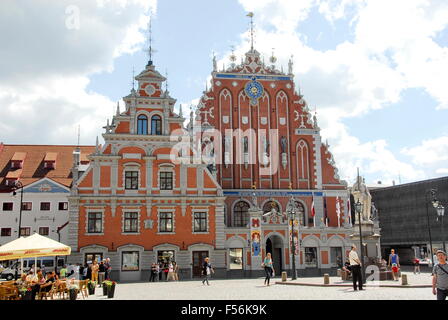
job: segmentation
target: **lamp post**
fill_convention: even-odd
[[[361,217],[361,213],[363,209],[363,204],[359,201],[359,197],[358,199],[354,206],[355,206],[355,211],[357,212],[358,216],[359,231],[360,241],[360,254],[361,270],[361,274],[362,282],[365,283],[364,264],[363,245],[362,236]]]
[[[17,194],[16,190],[20,189],[21,191],[20,203],[19,214],[18,234],[18,238],[20,238],[21,228],[22,211],[23,201],[23,185],[20,181],[16,181],[15,184],[15,186],[13,188],[13,196],[16,196]],[[18,265],[17,268],[15,270],[15,278],[17,281],[18,277]]]
[[[441,227],[442,235],[443,251],[445,251],[446,253],[445,242],[444,224],[444,220],[443,222],[445,208],[444,207],[440,202],[439,205],[437,207],[437,213],[438,215],[441,219]]]
[[[288,206],[288,213],[290,220],[291,227],[292,253],[292,275],[291,279],[296,281],[297,277],[297,272],[295,262],[295,253],[296,249],[294,235],[294,223],[296,216],[296,204],[294,199],[292,195],[290,202]]]
[[[436,189],[431,189],[426,191],[425,195],[426,201],[426,209],[427,221],[429,237],[430,244],[430,248],[429,252],[431,256],[432,264],[433,266],[434,264],[434,258],[432,240],[430,224],[429,213],[428,205],[430,201],[428,197],[430,194],[432,198],[431,202],[434,208],[438,208],[439,203],[436,199],[436,195],[437,191]]]

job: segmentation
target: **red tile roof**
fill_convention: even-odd
[[[18,178],[24,186],[46,177],[70,188],[72,181],[71,171],[73,163],[73,152],[77,146],[65,145],[14,145],[0,144],[0,192],[10,192],[10,187],[5,185],[6,177],[11,178]],[[87,155],[95,152],[95,146],[80,146],[81,152],[81,159],[85,160]],[[27,155],[24,159],[22,169],[11,169],[11,160],[21,160],[22,154]],[[44,168],[44,159],[51,161],[55,158],[57,164],[55,170],[49,170]]]

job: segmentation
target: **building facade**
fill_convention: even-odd
[[[190,163],[190,152],[181,153],[174,148],[180,139],[188,135],[183,127],[184,117],[172,111],[176,102],[162,86],[166,80],[149,60],[145,69],[135,77],[139,87],[124,98],[125,110],[120,111],[119,105],[111,123],[105,127],[106,131],[103,135],[106,144],[97,147],[94,153],[89,156],[90,166],[79,178],[71,193],[70,206],[69,243],[72,249],[70,259],[74,262],[84,262],[103,259],[109,256],[112,264],[112,277],[121,281],[131,281],[149,279],[151,263],[176,261],[180,268],[180,277],[184,279],[200,275],[203,259],[210,255],[218,276],[224,277],[225,254],[224,241],[224,199],[221,188],[213,176],[202,163]]]
[[[0,144],[0,239],[0,246],[17,238],[19,233],[19,221],[20,223],[20,236],[28,236],[34,233],[38,233],[65,244],[68,242],[68,198],[72,181],[72,175],[71,171],[74,164],[74,153],[78,155],[79,161],[76,165],[82,170],[88,163],[87,155],[94,151],[94,147],[85,146],[81,147],[71,146],[25,145],[8,145]],[[20,218],[21,189],[17,189],[15,196],[13,191],[18,181],[23,185],[22,213]]]
[[[316,116],[312,116],[302,95],[296,92],[292,71],[293,61],[289,61],[287,74],[277,69],[275,56],[270,57],[271,66],[265,65],[257,51],[251,48],[239,65],[236,57],[232,54],[229,67],[219,70],[214,58],[211,84],[201,98],[193,120],[189,124],[189,133],[201,142],[200,152],[203,158],[210,159],[208,167],[222,187],[225,198],[225,245],[227,252],[226,269],[229,275],[258,275],[262,273],[261,262],[268,251],[272,254],[276,271],[290,270],[292,266],[292,245],[287,206],[290,201],[295,202],[298,210],[298,218],[295,224],[294,238],[297,238],[295,256],[300,275],[314,275],[334,271],[339,262],[343,260],[350,249],[352,229],[349,219],[346,205],[348,198],[347,184],[339,178],[333,157],[327,143],[322,143]],[[315,214],[311,215],[313,205]]]
[[[371,190],[372,199],[378,211],[379,222],[381,229],[381,248],[383,257],[387,257],[393,247],[400,256],[400,259],[403,264],[411,264],[414,257],[422,259],[427,258],[431,259],[430,233],[432,241],[432,249],[434,250],[442,248],[443,237],[448,238],[448,237],[442,233],[442,220],[438,217],[436,209],[432,206],[432,196],[430,192],[431,189],[437,190],[435,195],[445,208],[448,204],[448,177],[441,177],[443,178],[432,179],[410,183],[397,185],[385,188]]]

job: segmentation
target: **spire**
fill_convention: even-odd
[[[182,104],[180,104],[179,111],[179,117],[181,117],[182,119],[183,115],[182,108]]]
[[[97,135],[96,137],[96,146],[95,151],[97,155],[99,152],[99,140]]]
[[[251,51],[252,53],[254,49],[253,46],[254,38],[253,21],[253,16],[254,16],[253,12],[250,12],[245,16],[250,17],[250,29],[251,45]]]
[[[131,92],[134,93],[135,91],[135,70],[133,65],[132,74],[132,88]]]
[[[151,66],[153,65],[152,56],[155,51],[152,47],[152,17],[150,16],[148,28],[148,38],[149,46],[147,51],[149,58],[147,65],[147,67]]]
[[[117,101],[116,117],[117,116],[121,115],[120,114],[120,110],[119,101]]]
[[[213,60],[212,58],[213,66],[213,71],[216,72],[217,70],[217,65],[215,53],[213,51]]]
[[[165,72],[166,76],[165,74],[166,79],[165,84],[165,89],[167,95],[169,93],[168,88],[168,73],[167,68]]]

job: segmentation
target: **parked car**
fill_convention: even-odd
[[[20,260],[13,263],[13,264],[1,271],[0,278],[10,280],[14,279],[15,274],[17,268],[17,272],[20,273]],[[51,270],[52,271],[54,270],[54,266],[55,260],[53,257],[44,257],[40,258],[37,258],[37,267],[40,268],[43,264],[47,272]],[[27,273],[35,263],[35,258],[27,258],[23,260],[23,273]],[[58,266],[57,270],[58,272],[65,262],[65,258],[58,258]]]

